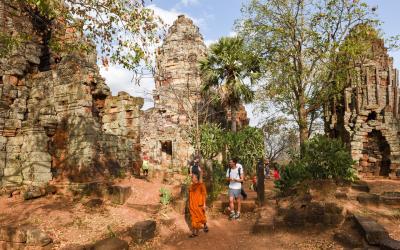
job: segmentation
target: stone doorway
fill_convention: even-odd
[[[367,141],[363,145],[363,159],[364,161],[362,165],[362,171],[368,176],[389,176],[391,163],[390,156],[390,146],[385,138],[379,130],[372,130],[369,134],[368,132]]]
[[[160,141],[161,147],[160,149],[161,153],[161,165],[164,167],[168,167],[166,166],[172,165],[172,160],[173,148],[172,141],[170,140],[166,140],[164,141]]]

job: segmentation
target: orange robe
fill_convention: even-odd
[[[206,189],[204,183],[198,183],[196,184],[192,184],[189,189],[189,211],[191,216],[192,226],[194,229],[198,229],[203,228],[203,227],[206,222],[206,218],[205,213],[204,206],[206,199]]]

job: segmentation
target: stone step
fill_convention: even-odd
[[[355,215],[354,218],[361,231],[365,238],[368,244],[375,246],[379,246],[380,249],[393,250],[400,250],[400,241],[395,240],[391,238],[385,228],[378,223],[374,220],[370,218],[365,216]]]
[[[400,192],[385,192],[380,196],[380,200],[382,204],[389,205],[400,206]]]
[[[370,190],[367,184],[353,183],[352,182],[351,187],[352,189],[363,192],[367,192],[367,194]]]
[[[355,215],[354,217],[355,221],[365,238],[369,245],[379,245],[381,241],[382,240],[389,237],[388,233],[384,227],[383,227],[374,220],[370,218],[365,216]]]
[[[379,205],[380,202],[379,195],[366,193],[359,193],[356,198],[359,203],[369,205]]]
[[[242,200],[241,207],[241,212],[243,213],[252,212],[254,211],[256,207],[256,203],[255,200]],[[223,212],[228,206],[229,208],[229,202],[228,200],[224,201],[218,200],[216,201],[214,201],[212,205],[212,209],[216,211]],[[235,202],[235,206],[236,208],[236,204]]]

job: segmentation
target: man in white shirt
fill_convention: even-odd
[[[229,182],[229,193],[228,191],[229,198],[229,202],[230,214],[229,218],[232,219],[237,219],[240,217],[241,201],[242,198],[241,193],[243,178],[244,174],[242,165],[238,163],[236,159],[231,159],[229,162],[229,168],[226,175],[227,179]],[[237,211],[235,214],[234,206],[234,202],[235,198],[237,202]]]

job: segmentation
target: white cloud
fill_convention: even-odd
[[[207,47],[208,47],[212,44],[218,41],[216,40],[205,40],[204,42]]]
[[[107,85],[109,86],[111,90],[113,95],[117,95],[119,91],[124,91],[128,93],[133,96],[139,96],[145,98],[144,110],[148,108],[153,107],[152,92],[155,87],[154,80],[151,75],[147,75],[142,78],[139,85],[135,85],[132,80],[134,75],[134,73],[120,66],[112,65],[106,70],[102,65],[99,64],[100,69],[100,73],[106,80]],[[188,17],[192,19],[195,24],[199,26],[204,25],[204,20],[194,18],[188,15],[183,12],[180,12],[175,9],[167,10],[160,8],[153,4],[148,6],[148,8],[153,10],[155,14],[160,17],[167,26],[171,26],[178,16],[183,14]],[[194,4],[198,2],[198,0],[182,0],[182,4],[186,4],[183,2],[187,2],[187,4]],[[159,43],[153,47],[149,48],[150,53],[154,54],[155,48],[161,45]],[[208,43],[215,42],[213,41],[209,40]]]
[[[237,32],[235,31],[230,31],[228,35],[229,37],[233,37],[237,36]]]
[[[107,69],[101,66],[100,69],[100,73],[106,80],[107,85],[109,86],[113,95],[117,95],[119,91],[124,91],[128,93],[132,96],[143,97],[145,102],[143,108],[144,110],[153,106],[152,94],[151,94],[154,87],[154,79],[146,75],[141,80],[139,85],[134,84],[132,80],[134,75],[132,72],[119,66],[112,65]]]
[[[199,1],[197,0],[181,0],[180,3],[186,7],[190,5],[195,5],[199,3]]]
[[[169,10],[166,10],[159,7],[153,4],[148,6],[149,9],[153,10],[155,15],[160,17],[166,25],[171,26],[176,19],[177,19],[179,15],[184,15],[188,17],[193,20],[194,23],[198,26],[205,26],[205,20],[201,18],[195,18],[187,14],[188,13],[181,12],[174,8]]]

